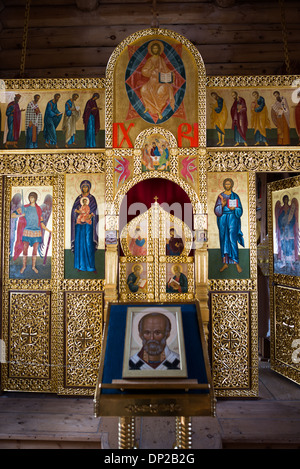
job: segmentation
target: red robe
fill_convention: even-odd
[[[240,134],[245,141],[246,139],[246,135],[248,127],[247,110],[246,103],[244,99],[240,97],[238,97],[234,102],[231,108],[232,127],[233,131],[236,126],[238,128],[237,129]],[[239,108],[239,113],[238,111]]]
[[[20,255],[23,251],[24,246],[23,243],[22,239],[24,230],[27,224],[26,217],[24,216],[19,218],[18,222],[17,231],[17,237],[14,249],[14,253],[13,260],[15,261]],[[41,220],[42,218],[42,211],[40,207],[36,204],[35,205],[39,221],[39,226],[42,232]],[[28,204],[23,207],[27,207],[31,204]]]

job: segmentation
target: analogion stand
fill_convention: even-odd
[[[133,303],[119,303],[109,304],[107,320],[104,333],[99,371],[94,400],[94,411],[96,417],[106,416],[119,417],[118,431],[119,437],[119,449],[136,449],[135,430],[135,417],[175,417],[175,435],[173,448],[184,449],[192,448],[192,431],[191,416],[215,416],[215,400],[212,383],[206,342],[200,313],[199,302],[195,301],[181,304]],[[141,306],[145,309],[158,306],[165,309],[177,307],[181,309],[187,369],[187,376],[183,378],[131,378],[123,379],[122,374],[126,324],[127,308]]]

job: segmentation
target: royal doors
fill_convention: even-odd
[[[151,207],[146,211],[133,219],[125,226],[121,232],[120,281],[119,288],[121,301],[131,301],[135,302],[148,301],[177,301],[194,298],[194,259],[192,253],[193,236],[190,227],[183,221],[166,210],[155,200]]]

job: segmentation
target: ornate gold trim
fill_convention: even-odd
[[[54,150],[51,152],[44,152],[33,150],[29,152],[26,150],[15,150],[12,152],[0,152],[0,174],[9,175],[33,174],[38,175],[56,175],[68,173],[101,173],[105,171],[105,150],[91,151],[84,151],[80,150],[72,152],[61,150]]]
[[[300,152],[299,147],[292,147],[287,150],[286,148],[270,147],[267,149],[254,149],[250,147],[246,150],[238,150],[228,149],[221,151],[218,149],[207,149],[207,170],[211,172],[224,171],[244,171],[267,172],[280,172],[299,171],[300,167]]]
[[[105,89],[105,79],[101,78],[52,78],[47,79],[45,78],[38,78],[36,79],[5,79],[3,80],[6,90],[54,90],[79,89]]]
[[[296,79],[299,79],[299,75],[243,75],[241,76],[237,75],[235,76],[208,76],[206,82],[206,87],[270,87],[291,86]]]

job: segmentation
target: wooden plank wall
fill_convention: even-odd
[[[123,39],[135,32],[152,26],[154,20],[153,7],[156,3],[157,18],[160,27],[174,30],[186,37],[198,48],[206,65],[207,75],[286,74],[282,30],[282,10],[280,1],[260,0],[245,1],[229,0],[204,0],[198,1],[162,0],[154,2],[150,0],[131,0],[127,1],[113,0],[31,0],[25,73],[25,77],[33,78],[88,77],[104,77],[106,65],[113,50]],[[25,10],[25,0],[0,0],[0,78],[19,78]],[[300,53],[300,1],[283,1],[289,53],[293,74],[299,74]]]

